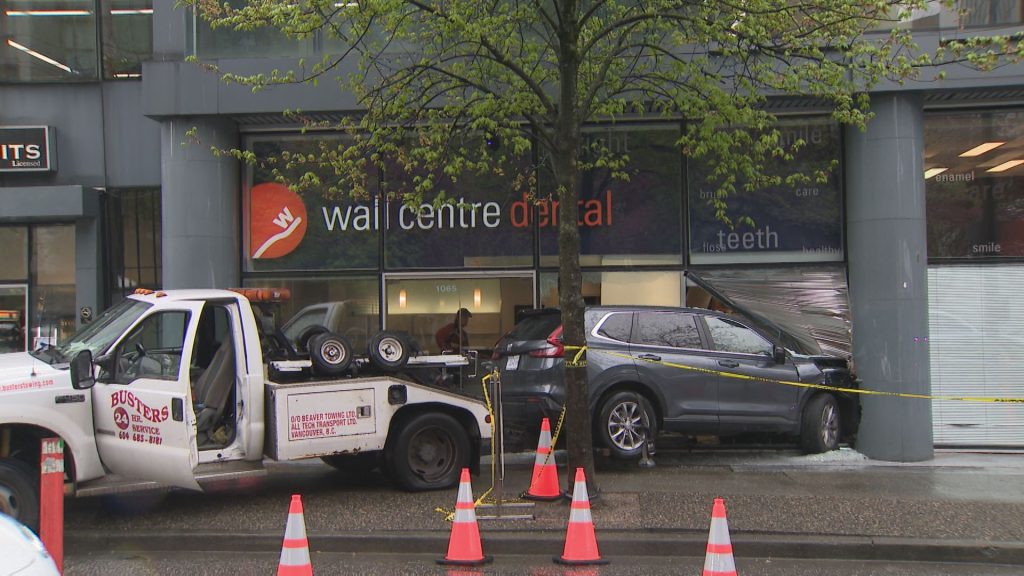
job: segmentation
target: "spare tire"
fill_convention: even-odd
[[[312,337],[318,334],[330,332],[327,328],[321,325],[313,325],[304,329],[298,336],[294,344],[295,348],[298,353],[308,353],[309,349],[309,343]]]
[[[380,368],[391,371],[400,369],[405,366],[410,355],[411,346],[407,338],[401,333],[384,331],[377,334],[370,340],[368,350],[371,361]]]
[[[352,361],[352,347],[346,339],[338,335],[328,332],[311,335],[308,345],[310,357],[315,375],[336,376],[342,375],[350,368]]]

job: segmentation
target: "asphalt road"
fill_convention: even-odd
[[[312,554],[313,572],[318,576],[365,576],[377,575],[410,576],[471,576],[482,575],[531,576],[675,576],[682,574],[700,575],[704,558],[684,557],[619,557],[605,566],[565,568],[556,564],[547,556],[505,556],[479,568],[450,568],[437,565],[435,556],[411,554]],[[157,553],[150,552],[76,555],[66,559],[65,576],[107,576],[117,574],[130,574],[134,576],[244,576],[275,573],[279,555],[266,553],[221,553],[180,551]],[[988,565],[854,561],[741,558],[736,560],[738,574],[745,576],[926,576],[1007,576],[1020,574],[1020,568]]]

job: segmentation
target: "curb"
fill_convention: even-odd
[[[735,557],[767,558],[908,561],[1016,565],[1024,565],[1024,543],[963,540],[930,540],[896,537],[744,533],[730,534]],[[98,549],[114,551],[161,551],[278,552],[283,538],[280,534],[167,533],[74,531],[65,532],[65,554],[85,554]],[[396,531],[375,533],[360,532],[307,535],[311,551],[336,553],[439,554],[446,549],[449,539],[448,533]],[[681,531],[598,531],[601,551],[607,557],[624,556],[702,557],[706,552],[707,534]],[[484,548],[490,555],[529,555],[557,553],[564,541],[564,530],[554,531],[486,531],[481,534]]]

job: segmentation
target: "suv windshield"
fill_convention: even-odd
[[[105,351],[115,339],[126,331],[151,305],[137,300],[126,299],[107,310],[94,321],[86,326],[72,337],[67,343],[58,347],[49,347],[31,353],[34,357],[52,364],[60,362],[67,362],[82,350],[89,349],[94,355],[98,355]]]

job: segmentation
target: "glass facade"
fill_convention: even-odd
[[[212,28],[208,22],[194,12],[191,16],[193,26],[189,27],[188,43],[191,47],[192,55],[205,59],[238,58],[273,58],[304,57],[316,54],[321,43],[319,34],[314,34],[302,40],[290,38],[274,27],[263,27],[252,30],[235,30],[229,27]],[[246,0],[229,0],[223,3],[236,9],[246,6]]]
[[[98,76],[96,7],[94,3],[85,3],[75,0],[0,0],[0,35],[4,44],[0,48],[0,77],[7,81],[38,82],[95,80]]]
[[[584,151],[595,143],[628,158],[628,180],[612,177],[609,169],[592,169],[582,175],[579,203],[580,255],[582,264],[587,266],[640,265],[677,265],[682,263],[681,209],[682,169],[683,157],[676,143],[680,135],[679,125],[633,125],[589,129],[584,135]],[[539,230],[541,265],[556,266],[558,261],[558,202],[541,197],[536,204],[533,217]],[[549,175],[547,182],[541,181],[541,189],[553,190]]]
[[[161,201],[159,189],[108,189],[105,203],[106,243],[109,276],[107,280],[110,296],[108,304],[139,288],[159,289],[162,285],[161,244]]]
[[[424,351],[438,351],[433,335],[463,307],[472,313],[469,348],[485,351],[510,327],[523,309],[558,306],[557,201],[518,185],[515,176],[533,165],[527,159],[502,167],[505,177],[467,175],[456,180],[436,179],[453,204],[411,206],[387,199],[388,191],[400,189],[411,176],[389,166],[367,169],[365,195],[355,198],[343,191],[331,192],[339,184],[332,168],[308,161],[309,155],[346,145],[344,135],[255,134],[244,137],[244,144],[258,159],[246,168],[243,186],[243,270],[246,286],[291,287],[292,301],[282,306],[276,323],[295,333],[336,313],[360,318],[350,339],[361,350],[366,337],[383,328],[408,332]],[[724,240],[717,233],[723,225],[704,211],[699,166],[687,168],[676,143],[681,132],[678,123],[601,125],[587,131],[587,140],[627,156],[626,179],[614,178],[603,168],[583,174],[579,219],[584,300],[589,304],[681,306],[687,303],[688,285],[683,273],[689,266],[740,262],[815,263],[842,261],[842,193],[839,175],[824,183],[797,189],[781,187],[761,191],[736,203],[736,209],[754,217],[762,231],[728,231]],[[839,158],[840,130],[834,122],[818,117],[784,119],[783,137],[807,141],[796,161],[784,170],[807,171],[823,168]],[[308,158],[292,169],[272,157]],[[281,175],[288,181],[303,180],[314,185],[290,187],[279,182]],[[539,175],[539,189],[552,188],[550,175]],[[759,237],[773,249],[748,245]],[[707,250],[712,242],[730,250]]]
[[[925,179],[929,258],[934,261],[951,259],[996,260],[1024,257],[1024,129],[1020,121],[1024,116],[1022,109],[966,112],[930,112],[925,115]]]
[[[489,355],[490,349],[500,337],[514,326],[519,310],[534,308],[533,276],[491,275],[486,276],[472,275],[452,275],[428,278],[387,276],[385,297],[386,307],[385,327],[389,330],[398,330],[410,334],[423,350],[438,353],[442,352],[444,338],[438,341],[438,331],[453,321],[459,309],[469,310],[468,323],[462,329],[466,336],[466,346],[470,349],[486,351],[485,355]]]
[[[107,78],[138,78],[141,73],[141,62],[149,59],[152,53],[152,0],[0,0],[0,77],[6,82],[94,81],[100,77],[102,55],[102,77]]]
[[[75,271],[75,225],[40,225],[33,227],[32,234],[31,307],[31,344],[34,349],[41,344],[59,344],[64,342],[76,331]]]
[[[100,0],[102,22],[101,20],[103,72],[104,78],[125,79],[141,77],[141,63],[151,58],[153,41],[152,26],[152,17],[153,13],[152,0]]]
[[[1017,0],[958,0],[951,5],[947,5],[942,2],[931,0],[921,9],[916,9],[906,18],[898,21],[898,15],[893,14],[893,22],[897,28],[909,28],[913,30],[958,29],[974,29],[995,28],[1020,25],[1022,21],[1021,16],[1021,3]],[[879,26],[879,30],[886,30],[892,26]]]
[[[840,170],[832,170],[827,181],[793,185],[784,184],[786,176],[793,174],[811,175],[818,171],[827,170],[832,163],[838,163],[841,153],[841,133],[838,125],[828,117],[815,118],[785,119],[780,121],[781,139],[788,145],[802,140],[805,144],[794,155],[793,161],[780,163],[768,169],[770,174],[781,177],[784,183],[750,192],[738,192],[727,199],[732,220],[737,223],[740,216],[750,216],[754,221],[753,225],[739,224],[731,227],[719,220],[711,201],[716,189],[707,182],[707,169],[698,161],[689,161],[688,178],[690,259],[695,264],[843,261],[843,206]]]

